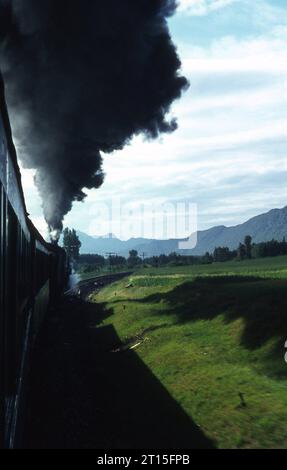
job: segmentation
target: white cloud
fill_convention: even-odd
[[[180,0],[179,5],[179,12],[183,12],[188,14],[192,16],[203,16],[211,12],[218,10],[241,0]]]
[[[210,47],[195,47],[189,43],[180,43],[180,52],[183,62],[183,70],[190,75],[196,73],[230,73],[259,72],[272,74],[277,73],[287,73],[286,57],[287,53],[286,43],[287,35],[287,27],[271,30],[268,36],[253,37],[239,40],[229,36],[218,39],[212,43]]]

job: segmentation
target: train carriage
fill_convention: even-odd
[[[21,182],[21,178],[14,146],[5,102],[3,81],[0,76],[0,447],[12,448],[18,445],[20,433],[19,429],[22,417],[29,346],[36,335],[40,327],[49,305],[63,289],[65,278],[66,256],[64,250],[45,241],[30,221],[27,214]]]

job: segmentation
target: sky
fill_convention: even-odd
[[[64,224],[92,235],[103,235],[109,231],[109,224],[99,209],[104,204],[111,205],[111,201],[120,201],[124,205],[134,207],[144,202],[152,206],[164,203],[174,204],[185,202],[198,205],[198,229],[203,230],[215,225],[235,225],[243,222],[253,216],[277,207],[287,206],[287,160],[286,156],[287,132],[287,5],[285,0],[180,0],[177,14],[170,21],[170,30],[182,60],[183,71],[190,81],[190,87],[181,100],[175,103],[171,112],[178,120],[178,130],[155,141],[147,141],[138,136],[123,150],[104,157],[105,182],[100,189],[88,191],[85,203],[75,203],[72,211],[65,219]],[[22,178],[28,211],[37,228],[45,235],[46,225],[42,215],[41,202],[33,182],[33,170],[22,170]]]

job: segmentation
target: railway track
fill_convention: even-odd
[[[71,288],[64,293],[65,296],[77,296],[83,299],[87,299],[91,294],[96,292],[100,290],[104,287],[123,278],[131,275],[133,271],[129,271],[131,272],[118,273],[101,276],[96,277],[78,282]]]

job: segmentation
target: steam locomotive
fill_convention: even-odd
[[[54,302],[63,290],[67,277],[67,260],[65,251],[57,246],[46,242],[30,221],[26,210],[20,175],[15,148],[13,144],[11,131],[5,99],[3,79],[0,75],[0,448],[17,448],[20,437],[25,405],[25,395],[29,357],[29,352],[49,306]]]

